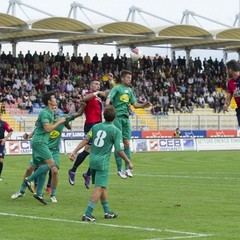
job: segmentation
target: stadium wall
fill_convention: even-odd
[[[214,130],[208,130],[206,131],[182,131],[182,138],[173,138],[173,131],[137,131],[133,132],[131,143],[131,152],[146,152],[169,151],[191,151],[214,150],[240,150],[240,145],[239,130],[224,130],[220,131]],[[32,153],[30,141],[28,140],[24,140],[20,137],[24,134],[21,132],[15,132],[10,140],[6,142],[6,155],[17,155],[30,154]],[[60,152],[67,154],[73,151],[73,150],[78,144],[81,139],[83,139],[84,135],[83,131],[77,131],[75,132],[63,132],[61,141],[60,146]]]

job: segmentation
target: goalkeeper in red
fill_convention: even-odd
[[[108,96],[106,101],[106,105],[109,105],[111,102],[116,111],[116,117],[114,121],[114,125],[119,128],[122,133],[124,146],[124,151],[130,160],[130,141],[132,132],[129,116],[130,105],[132,105],[136,108],[144,108],[150,106],[150,102],[138,103],[131,88],[132,72],[127,70],[123,70],[120,76],[121,80],[120,84],[112,88]],[[131,171],[129,168],[127,162],[125,165],[125,170],[122,169],[122,159],[116,151],[115,153],[115,157],[117,168],[117,173],[121,178],[134,177]]]
[[[88,133],[86,138],[81,142],[79,144],[70,155],[69,158],[73,161],[78,151],[82,148],[91,140],[92,144],[90,155],[90,168],[92,176],[92,183],[96,185],[91,195],[88,205],[84,214],[81,221],[89,221],[94,223],[95,219],[92,215],[92,213],[98,202],[100,199],[104,212],[104,218],[109,219],[118,217],[117,215],[109,209],[108,202],[108,195],[107,188],[109,179],[110,171],[110,160],[113,144],[115,149],[123,160],[128,164],[130,169],[133,169],[133,165],[125,154],[123,150],[122,136],[120,130],[116,126],[112,125],[116,114],[116,110],[111,106],[107,106],[105,109],[103,114],[105,119],[105,122],[94,125]]]

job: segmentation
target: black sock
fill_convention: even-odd
[[[71,170],[72,172],[76,172],[76,171],[78,167],[85,159],[89,154],[88,152],[84,150],[85,151],[83,151],[78,155],[76,160]]]
[[[38,178],[34,179],[34,187],[37,188],[38,182]],[[38,168],[37,166],[34,170],[34,173]]]
[[[3,166],[3,162],[0,162],[0,177],[2,172]]]
[[[49,170],[49,174],[47,186],[48,188],[51,187],[51,179],[52,177],[51,170]]]
[[[91,176],[91,171],[89,167],[86,173],[88,176]]]

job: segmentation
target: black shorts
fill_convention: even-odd
[[[85,124],[84,127],[84,131],[85,137],[87,134],[93,126],[101,122],[97,122],[95,123]],[[90,145],[92,145],[91,139],[88,143]]]
[[[4,159],[5,153],[5,145],[1,145],[0,143],[0,158]],[[0,142],[1,144],[1,140]]]

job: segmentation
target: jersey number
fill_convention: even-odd
[[[104,144],[104,137],[105,139],[107,135],[105,131],[101,130],[99,130],[96,135],[97,136],[94,140],[94,145],[98,147],[102,147]]]

